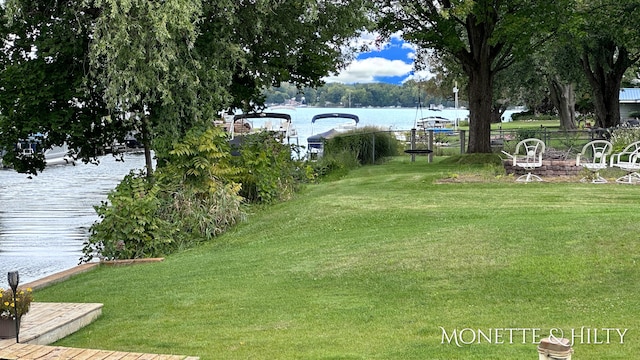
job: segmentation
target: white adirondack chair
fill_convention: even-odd
[[[514,153],[512,154],[502,151],[506,155],[513,161],[513,166],[520,167],[526,170],[528,172],[515,180],[518,182],[523,182],[527,183],[533,181],[543,181],[541,177],[532,173],[534,169],[542,166],[542,157],[545,150],[545,145],[542,140],[535,138],[529,138],[521,141],[517,144]]]
[[[599,172],[608,166],[608,161],[607,157],[612,153],[612,144],[606,140],[594,140],[587,143],[582,149],[581,153],[578,154],[576,158],[576,165],[581,166],[591,172],[590,179],[592,183],[607,183],[607,180],[600,176]],[[584,182],[590,181],[586,176],[580,180]]]
[[[626,184],[635,184],[640,183],[640,174],[637,172],[640,171],[640,141],[638,141],[628,145],[623,151],[613,154],[610,159],[610,166],[619,168],[627,172],[625,175],[617,179],[616,182]]]

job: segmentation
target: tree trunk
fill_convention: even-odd
[[[496,105],[492,106],[492,110],[491,123],[501,123],[503,119],[503,116],[507,109],[507,106],[503,104],[494,104]]]
[[[581,60],[582,68],[586,75],[592,90],[594,104],[596,115],[596,126],[606,128],[614,127],[620,124],[619,94],[621,81],[625,72],[636,60],[630,59],[630,54],[626,48],[617,46],[613,41],[603,41],[598,48],[594,49],[584,48]],[[591,54],[595,54],[597,59],[601,59],[600,61],[592,60]]]
[[[560,128],[566,130],[572,130],[577,129],[575,114],[575,108],[576,98],[573,84],[562,84],[557,76],[549,81],[550,97],[560,116]]]
[[[595,81],[590,80],[593,96],[593,100],[596,116],[596,127],[608,128],[617,126],[620,122],[619,95],[621,81],[622,77],[612,76],[614,74],[605,74],[601,69],[597,75],[592,76]]]
[[[497,18],[495,11],[489,11],[481,20],[472,14],[467,16],[465,25],[467,32],[469,44],[469,48],[460,51],[454,55],[460,62],[464,71],[469,77],[468,89],[469,107],[469,134],[468,153],[492,153],[490,137],[492,116],[493,82],[495,73],[494,66],[500,68],[500,64],[494,64],[494,60],[503,51],[504,44],[499,42],[494,44],[491,40]]]
[[[147,178],[150,182],[153,180],[153,167],[151,153],[151,145],[149,125],[149,115],[142,114],[141,126],[142,140],[143,145],[144,149]]]
[[[481,61],[475,66],[468,71],[469,79],[468,92],[469,90],[469,110],[470,114],[469,123],[469,136],[468,153],[492,153],[490,138],[492,111],[493,75],[488,58],[486,61]]]

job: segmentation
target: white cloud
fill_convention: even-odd
[[[434,75],[427,71],[419,71],[413,72],[413,63],[415,59],[415,53],[416,49],[415,45],[403,41],[400,33],[393,34],[388,40],[383,43],[378,43],[380,38],[379,34],[367,32],[361,34],[359,38],[353,40],[352,45],[358,47],[365,45],[370,49],[368,58],[352,60],[352,63],[339,73],[329,76],[324,79],[327,83],[343,83],[347,84],[360,83],[371,83],[380,82],[380,77],[405,77],[399,83],[403,83],[409,80],[422,80],[430,78]],[[401,51],[393,50],[394,45],[396,50],[400,48],[408,51]],[[397,43],[402,43],[399,47]]]
[[[394,77],[406,75],[412,71],[413,65],[400,60],[392,60],[376,57],[359,60],[355,60],[345,69],[335,76],[330,76],[324,79],[328,83],[336,82],[343,83],[370,83],[377,82],[376,77]]]

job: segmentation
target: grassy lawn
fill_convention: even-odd
[[[77,333],[58,342],[57,345],[200,356],[202,359],[538,359],[532,331],[513,332],[512,341],[504,330],[500,339],[483,340],[478,344],[443,343],[443,328],[449,337],[454,330],[478,329],[488,334],[494,328],[538,329],[538,339],[549,334],[552,327],[563,330],[565,337],[571,337],[571,328],[583,338],[574,337],[575,359],[634,359],[640,353],[640,243],[638,242],[640,187],[611,184],[593,185],[578,182],[513,183],[512,179],[492,180],[487,169],[426,162],[424,156],[410,164],[408,156],[381,165],[354,170],[346,179],[309,186],[295,200],[262,209],[254,209],[248,220],[212,243],[168,257],[161,263],[109,268],[107,266],[35,293],[36,301],[98,302],[105,304],[102,317]],[[620,336],[610,329],[609,344],[594,344],[607,341],[605,328],[628,330],[620,344]],[[471,330],[464,330],[463,342],[472,342]],[[597,341],[591,329],[599,329]],[[465,179],[489,179],[488,181],[465,181]]]
[[[510,130],[532,128],[538,128],[542,127],[555,129],[559,128],[560,124],[559,120],[536,120],[526,121],[522,120],[520,121],[515,121],[499,123],[495,123],[491,124],[492,130],[496,130],[500,129],[505,130]]]

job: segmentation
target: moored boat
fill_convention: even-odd
[[[447,128],[451,126],[455,123],[453,121],[443,117],[439,116],[429,116],[420,119],[416,121],[416,130],[421,131],[433,130],[436,132],[451,132],[451,129]]]
[[[46,166],[75,164],[75,160],[71,155],[67,144],[65,143],[61,146],[54,146],[45,150],[40,148],[39,141],[32,139],[27,141],[19,142],[16,146],[22,157],[32,156],[37,152],[42,152]]]
[[[299,145],[297,132],[292,123],[291,115],[283,113],[264,112],[252,113],[234,115],[233,117],[229,116],[225,116],[225,121],[221,125],[229,135],[230,142],[235,149],[231,152],[236,156],[238,153],[237,148],[241,147],[244,135],[266,131],[274,134],[274,137],[284,144]]]
[[[330,118],[335,119],[345,119],[350,121],[325,132],[309,136],[307,139],[308,147],[308,156],[310,160],[316,160],[322,156],[324,152],[324,144],[326,140],[346,131],[355,129],[359,122],[359,118],[357,115],[345,113],[322,113],[324,114],[319,114],[312,117],[312,134],[313,132],[313,125],[317,120]]]

